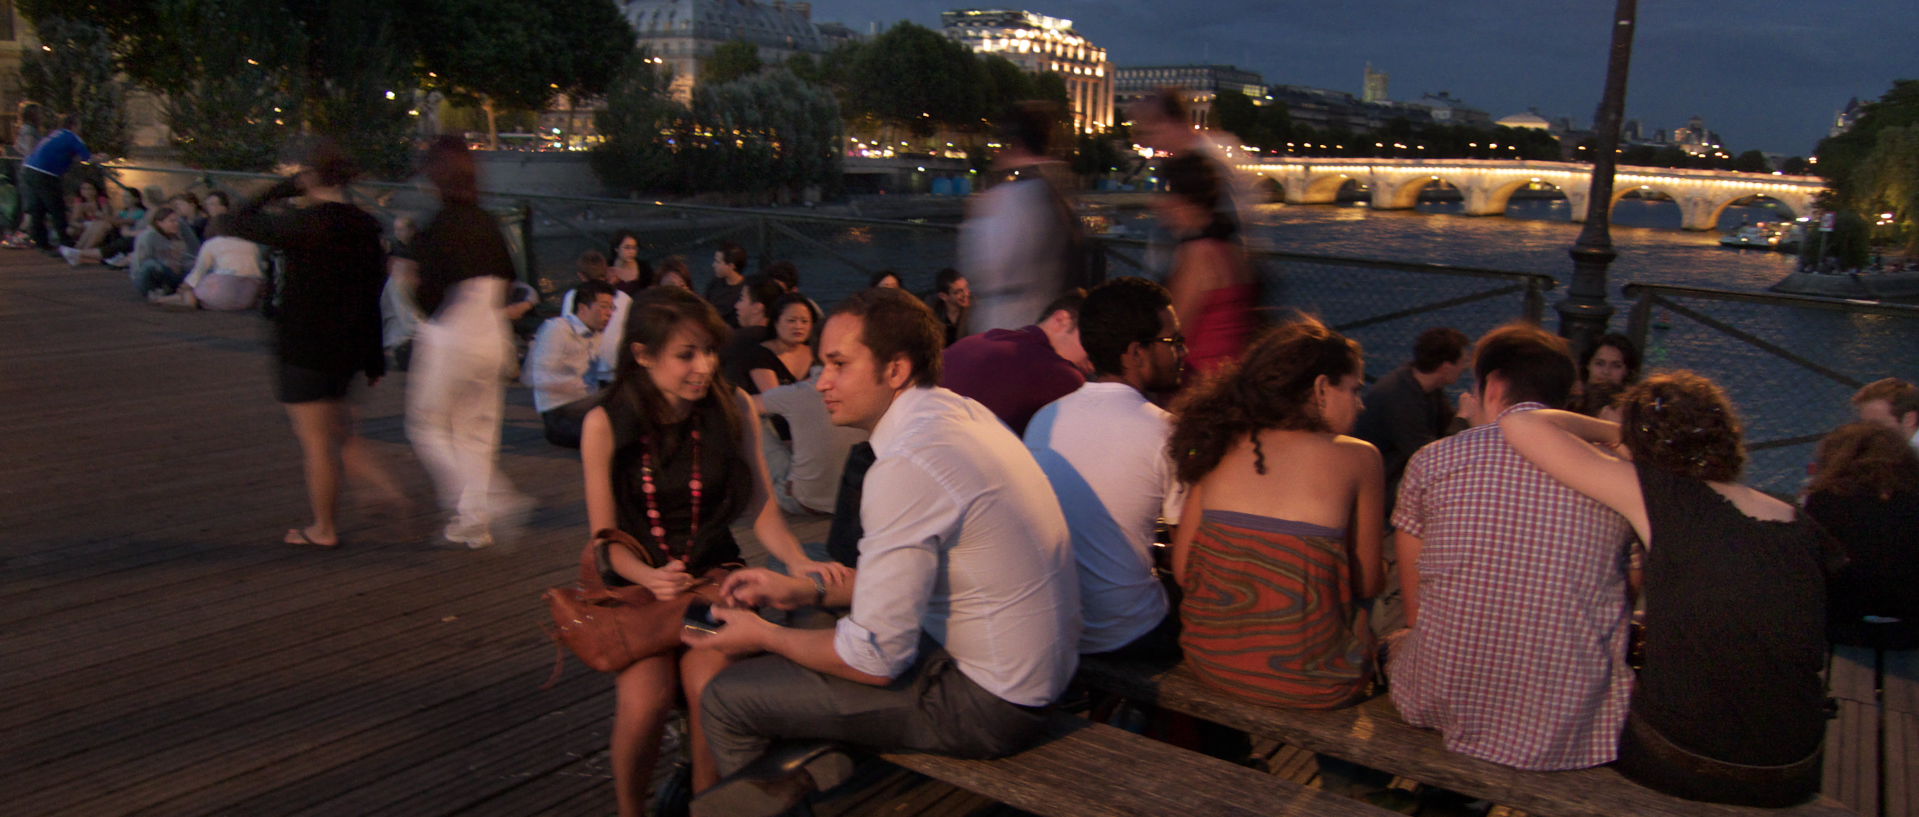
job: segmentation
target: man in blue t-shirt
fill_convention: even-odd
[[[59,129],[41,141],[24,163],[23,180],[31,192],[32,237],[37,247],[51,256],[62,242],[67,230],[66,207],[62,178],[76,159],[83,160],[91,159],[91,153],[76,132],[79,117],[68,113],[61,120]]]

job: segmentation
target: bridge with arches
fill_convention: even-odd
[[[1370,159],[1291,157],[1236,164],[1240,170],[1254,175],[1264,188],[1293,204],[1333,203],[1343,187],[1355,182],[1369,190],[1372,209],[1412,209],[1423,190],[1439,183],[1458,189],[1468,215],[1502,215],[1514,193],[1527,188],[1556,188],[1567,198],[1573,221],[1584,221],[1591,182],[1591,165],[1568,162],[1459,159]],[[1798,217],[1809,214],[1815,197],[1827,187],[1822,177],[1761,173],[1620,166],[1615,173],[1614,202],[1634,192],[1666,194],[1680,207],[1684,230],[1713,230],[1727,207],[1755,197],[1772,198]]]

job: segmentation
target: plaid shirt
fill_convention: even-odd
[[[1391,650],[1389,669],[1393,701],[1409,723],[1440,730],[1451,751],[1523,769],[1550,770],[1582,768],[1612,762],[1627,710],[1633,675],[1625,660],[1628,605],[1626,575],[1630,526],[1621,516],[1552,479],[1513,451],[1494,422],[1423,447],[1408,463],[1393,519],[1395,527],[1421,539],[1418,624]],[[1535,402],[1509,407],[1508,412],[1545,408]]]

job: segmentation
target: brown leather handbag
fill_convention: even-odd
[[[691,591],[663,601],[641,585],[609,586],[605,578],[612,574],[607,550],[620,546],[651,567],[658,567],[657,559],[630,534],[611,528],[597,532],[582,552],[578,585],[570,587],[551,587],[543,595],[553,619],[552,637],[589,667],[600,672],[619,672],[641,659],[678,648],[685,611],[694,600],[718,601],[718,587],[729,571],[722,567],[707,572]],[[548,687],[557,681],[563,669],[563,657],[556,655],[556,665]]]

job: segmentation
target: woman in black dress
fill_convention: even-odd
[[[363,373],[370,387],[385,374],[380,298],[386,277],[380,221],[347,201],[345,189],[356,173],[351,161],[335,146],[323,141],[314,147],[303,172],[281,181],[234,213],[230,227],[235,236],[281,250],[286,258],[278,285],[279,305],[274,319],[275,397],[284,404],[301,445],[313,523],[286,531],[285,543],[325,547],[338,546],[337,512],[343,474],[372,486],[388,506],[406,505],[404,493],[353,431],[353,417],[346,399],[353,378]],[[270,204],[303,198],[305,206],[268,210]]]
[[[1745,460],[1739,420],[1721,388],[1702,376],[1681,371],[1656,375],[1630,388],[1621,399],[1619,424],[1556,409],[1509,414],[1499,420],[1502,434],[1517,452],[1559,481],[1617,511],[1630,522],[1647,549],[1643,583],[1647,621],[1644,667],[1638,673],[1616,762],[1621,774],[1647,787],[1687,799],[1779,808],[1804,801],[1818,790],[1824,732],[1825,576],[1834,553],[1819,526],[1792,506],[1737,481]],[[1613,447],[1621,456],[1605,453],[1593,444]]]
[[[776,507],[760,456],[758,416],[745,394],[718,374],[717,343],[729,332],[714,309],[689,291],[663,287],[644,292],[631,306],[624,329],[625,350],[604,403],[584,418],[581,448],[590,531],[614,527],[634,535],[645,547],[662,549],[672,557],[659,568],[649,567],[621,549],[611,551],[614,570],[664,600],[689,591],[704,572],[740,558],[728,526],[741,518],[752,519],[756,537],[796,575],[813,574],[832,585],[851,574],[843,565],[816,563],[806,556]],[[639,817],[665,720],[683,692],[690,713],[698,713],[700,691],[729,661],[715,650],[682,649],[641,659],[619,674],[611,753],[621,815]],[[717,781],[698,715],[689,718],[694,790],[702,790]]]

